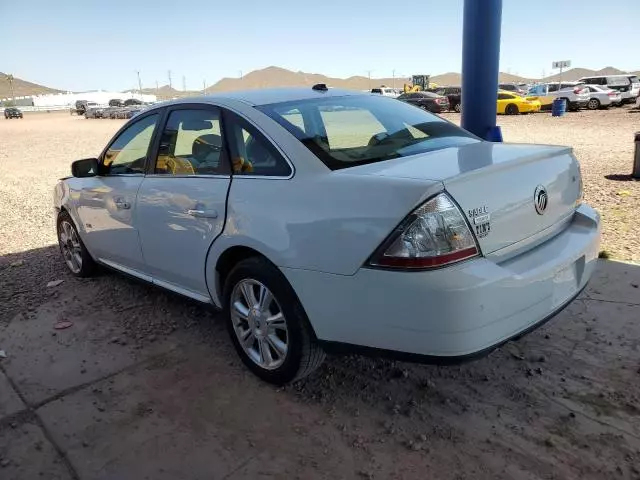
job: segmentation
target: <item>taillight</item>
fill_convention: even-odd
[[[439,267],[477,256],[479,252],[475,239],[461,211],[447,193],[442,193],[434,197],[412,212],[396,229],[371,257],[368,263],[372,266],[396,268],[417,269],[422,269]]]
[[[607,96],[613,97],[617,95],[615,92],[611,92],[607,94],[609,95]]]
[[[574,93],[577,94],[581,93],[582,89],[576,87],[575,89],[574,87]]]

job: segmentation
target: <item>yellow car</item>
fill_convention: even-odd
[[[500,90],[498,92],[497,107],[497,114],[515,115],[522,113],[526,113],[539,112],[541,108],[541,105],[540,101],[534,98],[529,98],[518,95],[508,91]]]

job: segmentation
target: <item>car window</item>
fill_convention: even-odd
[[[104,154],[101,170],[103,174],[111,175],[120,174],[144,174],[147,155],[153,134],[160,115],[156,113],[145,117],[134,123],[122,132],[111,144]]]
[[[227,111],[225,115],[225,129],[228,135],[232,169],[234,175],[267,176],[276,177],[288,177],[292,172],[291,167],[269,140],[254,127],[237,115]],[[288,112],[289,117],[286,121],[289,126],[304,135],[304,124],[300,129],[295,123],[298,119]]]
[[[299,128],[304,132],[305,130],[303,117],[299,109],[291,109],[290,111],[283,113],[282,117],[287,121],[293,125]]]
[[[154,174],[179,175],[203,175],[228,174],[229,170],[224,152],[219,109],[183,109],[171,111],[161,137],[154,170]]]
[[[612,86],[626,86],[630,84],[631,83],[628,77],[608,77],[607,80],[607,85]]]
[[[459,146],[480,141],[470,133],[430,113],[389,97],[364,95],[349,95],[271,104],[257,107],[289,131],[328,167],[333,170],[408,156],[453,146]],[[283,114],[297,107],[304,116],[307,130],[303,132],[284,119]],[[319,115],[321,122],[314,121]]]
[[[499,93],[498,96],[498,100],[503,100],[512,99],[515,97],[511,95],[503,93]]]
[[[548,89],[549,92],[554,92],[558,91],[559,85],[557,84],[549,84]]]

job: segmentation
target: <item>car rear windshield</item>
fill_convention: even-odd
[[[478,137],[422,109],[392,98],[373,95],[341,96],[264,105],[257,108],[279,123],[299,140],[328,167],[333,170],[409,156],[440,149],[479,142]]]
[[[607,85],[612,86],[625,86],[630,84],[631,83],[628,77],[607,77]]]
[[[635,76],[630,76],[628,77],[631,82],[631,83],[635,84],[640,83],[640,79],[637,76],[633,75]]]

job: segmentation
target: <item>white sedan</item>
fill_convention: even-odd
[[[591,110],[596,110],[600,108],[606,108],[613,106],[620,105],[622,102],[622,94],[618,91],[596,85],[583,85],[589,92],[589,99],[587,103],[587,108]]]
[[[567,305],[584,288],[595,268],[600,236],[599,215],[583,201],[580,167],[569,147],[489,143],[420,108],[378,95],[315,87],[249,91],[178,100],[151,107],[124,125],[98,157],[73,162],[72,177],[62,179],[55,188],[58,240],[69,271],[80,277],[90,275],[98,263],[224,310],[231,338],[243,362],[262,379],[280,384],[306,376],[322,362],[325,351],[344,349],[396,354],[421,361],[450,362],[475,357],[540,325]]]

